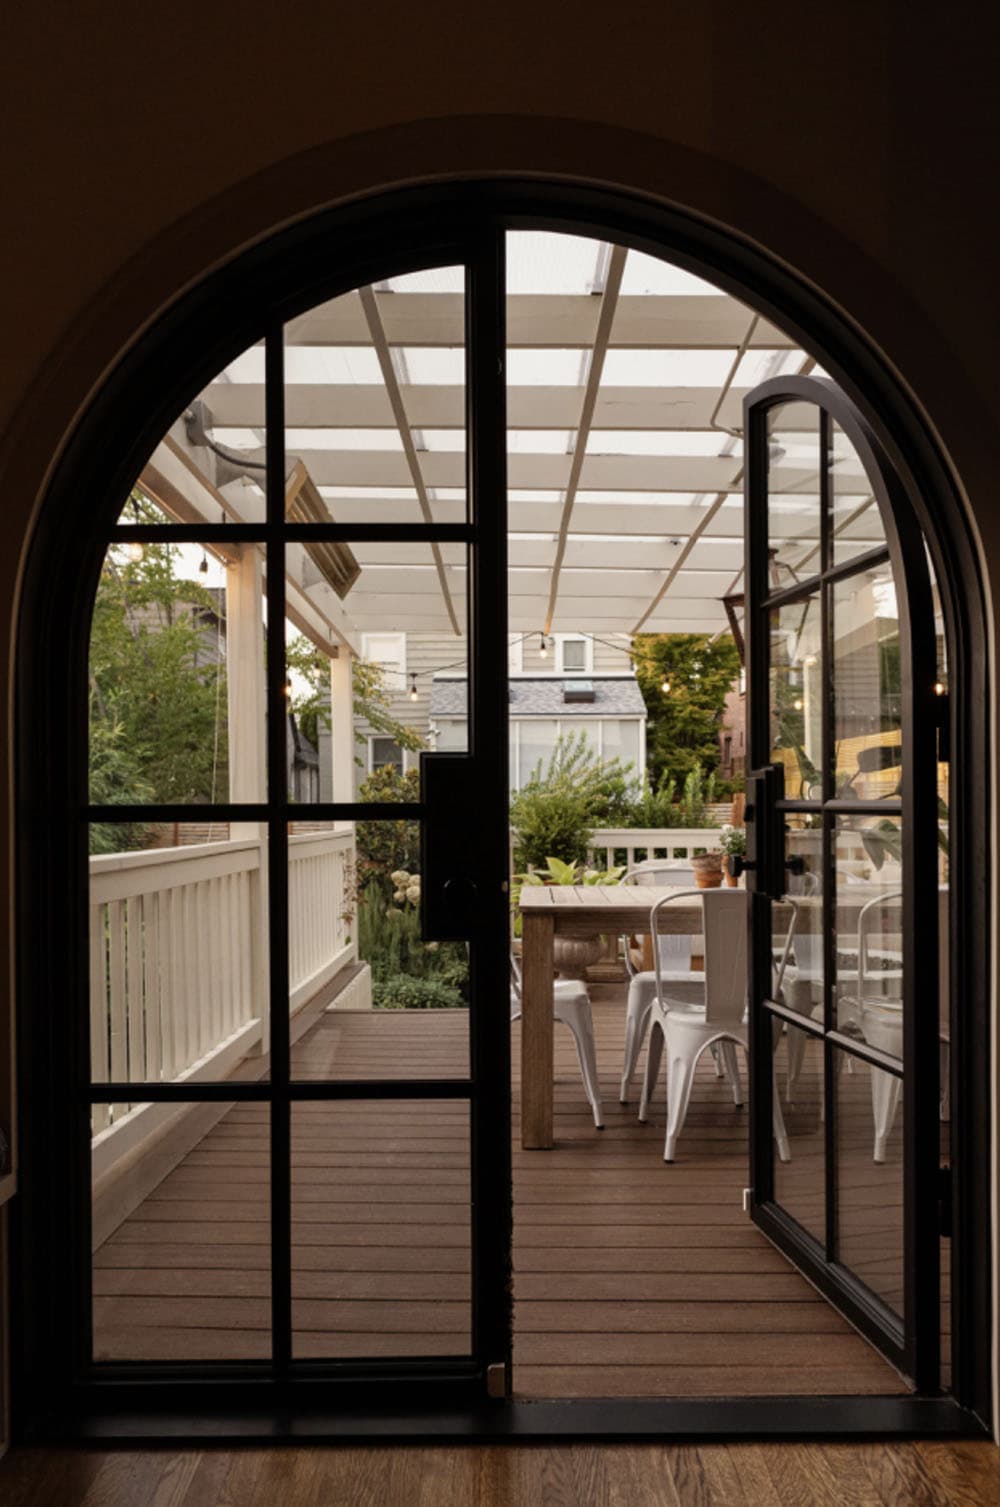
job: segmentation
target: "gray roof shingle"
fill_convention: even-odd
[[[510,716],[570,716],[574,717],[627,716],[645,716],[646,707],[635,678],[592,675],[584,678],[593,686],[595,697],[591,703],[564,700],[564,677],[548,675],[535,677],[510,679]],[[457,678],[436,678],[432,681],[429,711],[431,718],[465,717],[467,697],[466,680]],[[578,680],[570,678],[568,684],[579,684]]]

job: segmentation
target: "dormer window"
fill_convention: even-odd
[[[581,635],[556,635],[557,649],[557,672],[566,675],[586,675],[591,673],[593,667],[592,640],[588,637]]]

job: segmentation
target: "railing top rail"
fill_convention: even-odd
[[[248,850],[259,846],[259,839],[249,838],[185,845],[175,847],[146,849],[127,853],[92,855],[89,861],[91,875],[97,875],[132,869],[157,866]]]
[[[716,840],[720,832],[720,826],[694,828],[670,827],[648,828],[628,828],[610,827],[593,829],[590,846],[636,847],[641,846],[665,846],[671,844],[699,843],[703,840]]]
[[[332,847],[351,847],[355,841],[355,833],[353,822],[349,828],[333,831],[325,831],[289,834],[289,848],[327,843]]]

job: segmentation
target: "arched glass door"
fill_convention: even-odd
[[[828,380],[808,377],[773,380],[749,393],[745,407],[748,667],[751,699],[750,762],[747,802],[751,902],[753,1051],[752,1210],[754,1219],[891,1359],[922,1388],[938,1385],[939,1109],[938,917],[947,897],[946,841],[939,827],[937,769],[945,696],[936,665],[932,590],[923,538],[900,499],[902,486],[856,410]]]

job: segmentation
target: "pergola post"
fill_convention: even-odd
[[[355,801],[355,753],[353,699],[353,658],[350,648],[340,643],[335,656],[330,659],[331,709],[331,736],[332,801],[349,803]]]
[[[226,571],[229,802],[264,802],[267,797],[266,758],[266,694],[264,647],[262,559],[257,546],[239,546]],[[261,1022],[261,1051],[266,1053],[268,1040],[267,873],[266,824],[254,822],[230,824],[230,836],[232,840],[253,839],[259,843],[259,864],[255,877],[254,917],[251,929],[253,1013]]]

